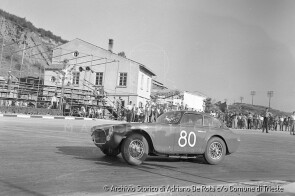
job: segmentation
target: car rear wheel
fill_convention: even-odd
[[[107,148],[105,149],[101,148],[101,151],[107,156],[115,157],[116,156],[120,153],[119,149],[113,149]]]
[[[215,137],[214,137],[210,139],[207,144],[206,149],[204,156],[205,159],[207,163],[215,165],[215,164],[219,164],[224,159],[226,152],[226,147],[224,142],[221,138]]]
[[[137,134],[133,134],[129,136],[123,141],[123,142],[121,146],[121,151],[123,159],[128,163],[132,165],[139,165],[145,160],[148,155],[149,148],[148,143],[146,139],[143,135]]]

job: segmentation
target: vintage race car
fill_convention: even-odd
[[[190,111],[173,111],[162,114],[154,123],[134,123],[108,124],[95,126],[91,128],[91,133],[92,139],[95,145],[100,148],[103,153],[108,156],[117,156],[120,152],[125,161],[132,165],[139,165],[145,160],[148,155],[155,156],[159,155],[174,156],[196,157],[202,154],[208,164],[217,164],[221,162],[225,156],[234,152],[238,149],[240,142],[240,137],[234,133],[221,122],[217,119],[207,114]]]

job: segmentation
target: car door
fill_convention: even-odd
[[[201,148],[204,142],[204,141],[206,134],[206,130],[204,130],[203,125],[203,116],[202,114],[194,113],[187,113],[185,114],[184,114],[180,122],[179,130],[175,133],[174,150],[175,154],[197,154],[201,152]]]
[[[155,131],[151,136],[153,140],[153,145],[156,151],[160,153],[167,154],[173,154],[174,142],[174,133],[179,130],[179,125],[177,124],[173,124],[157,123],[155,126]]]
[[[155,150],[160,153],[167,154],[173,154],[174,152],[174,148],[175,132],[178,132],[179,128],[179,123],[178,123],[181,118],[182,114],[182,112],[176,111],[172,111],[161,115],[157,120],[154,131],[150,132],[150,135],[153,141],[153,145]]]

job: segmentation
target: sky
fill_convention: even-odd
[[[252,103],[250,91],[256,91],[253,102],[258,105],[268,106],[269,102],[266,91],[275,91],[271,101],[271,107],[289,112],[295,111],[295,1],[291,0],[144,0],[104,0],[1,0],[0,8],[12,14],[25,18],[39,28],[44,28],[67,40],[78,38],[87,41],[103,48],[108,48],[108,39],[114,39],[113,51],[116,53],[124,51],[127,57],[145,65],[157,74],[156,79],[168,87],[192,92],[196,91],[201,92],[217,101],[222,101],[226,99],[228,103],[240,102],[240,97],[244,97],[243,103]]]

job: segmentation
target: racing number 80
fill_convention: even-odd
[[[190,147],[194,147],[196,143],[196,134],[194,132],[190,132],[188,135],[187,132],[184,130],[183,129],[180,133],[180,138],[179,136],[178,144],[180,147],[184,147],[188,144]],[[193,141],[191,144],[191,137],[193,137]]]

